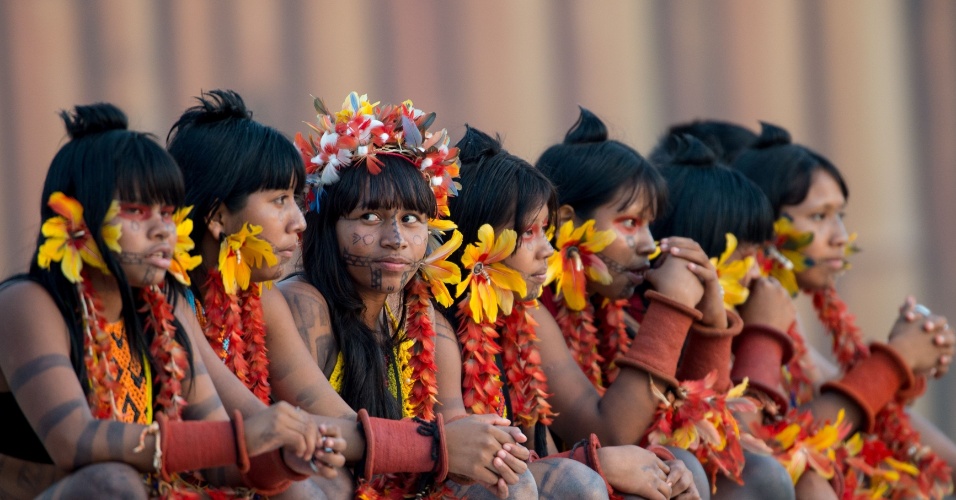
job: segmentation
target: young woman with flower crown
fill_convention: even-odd
[[[6,323],[0,335],[0,401],[7,427],[0,442],[0,491],[3,497],[90,497],[145,498],[149,496],[199,497],[202,493],[188,471],[204,469],[206,479],[223,486],[274,487],[283,479],[269,466],[281,452],[297,470],[307,470],[318,440],[318,427],[285,403],[230,421],[205,370],[204,363],[172,312],[177,295],[167,273],[177,240],[175,219],[182,210],[183,182],[173,159],[147,135],[127,130],[126,115],[110,104],[97,104],[62,113],[71,140],[54,157],[45,181],[41,211],[43,224],[29,272],[0,285],[0,308]],[[243,490],[226,490],[216,495],[241,494]]]
[[[192,230],[205,261],[219,265],[199,267],[193,273],[195,310],[185,309],[186,324],[201,318],[206,338],[215,351],[203,345],[200,350],[212,366],[210,371],[217,386],[223,386],[224,401],[244,411],[253,411],[271,398],[285,400],[314,415],[343,417],[336,419],[314,417],[320,423],[335,424],[351,444],[344,457],[354,464],[369,455],[366,465],[369,471],[416,470],[396,459],[407,458],[414,445],[431,450],[432,438],[418,436],[418,424],[398,425],[372,418],[364,422],[364,429],[357,425],[354,411],[343,402],[310,357],[292,321],[288,305],[277,290],[264,285],[281,276],[281,266],[290,260],[305,222],[294,199],[305,184],[305,173],[301,156],[292,143],[275,130],[253,121],[241,98],[235,92],[215,90],[200,97],[200,105],[187,110],[172,130],[169,148],[187,178],[187,200],[195,206],[194,217],[207,223]],[[351,497],[351,478],[346,474],[336,482],[317,481],[328,497]],[[313,496],[323,494],[300,483],[289,495]],[[468,432],[466,422],[451,427],[450,434]],[[433,460],[418,465],[434,468]],[[400,448],[407,454],[394,454]]]
[[[660,241],[664,259],[652,270],[647,262],[655,248],[648,225],[667,206],[664,196],[665,186],[660,174],[631,148],[607,138],[606,127],[592,114],[583,109],[580,120],[569,132],[564,143],[548,148],[537,165],[556,185],[561,205],[557,218],[563,225],[557,237],[558,252],[553,263],[564,267],[554,292],[547,289],[542,299],[555,319],[534,317],[543,325],[557,322],[580,368],[604,396],[600,409],[609,408],[609,401],[621,400],[619,414],[638,415],[638,424],[628,429],[627,443],[637,442],[643,437],[655,444],[665,444],[692,451],[710,472],[712,492],[718,470],[739,484],[743,470],[743,448],[729,412],[744,401],[717,395],[701,381],[682,385],[678,380],[677,365],[688,330],[691,336],[732,336],[740,327],[739,317],[725,311],[715,268],[698,244],[689,238],[672,237]],[[773,495],[785,499],[788,482],[784,471],[774,461],[755,455],[744,476],[750,480],[745,488],[723,487],[727,494]],[[636,286],[646,282],[654,288],[644,295],[651,302],[639,325],[626,311]],[[621,429],[612,413],[603,424],[613,429]]]
[[[762,319],[754,320],[771,326],[768,338],[780,339],[789,336],[795,347],[795,354],[781,374],[782,359],[768,357],[768,352],[780,353],[780,348],[764,352],[760,370],[750,376],[766,378],[768,388],[810,409],[817,421],[835,421],[839,412],[845,412],[847,424],[862,434],[852,437],[836,456],[845,476],[845,498],[884,494],[896,498],[940,498],[952,490],[951,468],[928,447],[920,444],[920,437],[902,407],[923,392],[926,376],[946,373],[953,355],[954,336],[944,317],[934,315],[908,298],[891,330],[888,342],[865,344],[854,320],[834,288],[836,277],[846,269],[846,257],[852,246],[842,221],[849,191],[838,169],[825,158],[807,148],[790,143],[789,132],[766,123],[757,144],[739,156],[734,165],[766,192],[777,219],[775,242],[764,265],[794,296],[801,288],[813,296],[814,305],[833,342],[833,354],[840,366],[836,369],[803,343],[788,295],[780,292],[761,305]]]
[[[543,457],[556,450],[548,444],[548,426],[553,426],[567,443],[583,438],[572,455],[605,476],[608,491],[613,496],[638,494],[645,498],[700,498],[689,469],[661,446],[657,451],[667,463],[650,451],[631,445],[601,447],[597,433],[609,436],[608,426],[582,417],[582,401],[601,401],[594,387],[576,366],[558,328],[543,328],[531,316],[538,309],[537,298],[548,277],[548,259],[555,253],[548,239],[558,199],[551,182],[533,166],[501,149],[500,142],[469,126],[459,144],[463,190],[449,202],[451,217],[470,244],[462,251],[453,253],[452,260],[462,262],[467,277],[460,286],[456,304],[445,311],[449,321],[457,326],[465,369],[463,389],[467,406],[475,413],[495,413],[508,415],[535,437],[537,453]],[[579,497],[561,483],[572,463],[548,457],[530,465],[539,483],[539,490],[560,491],[565,495]],[[560,380],[560,385],[549,384],[552,379]],[[606,399],[613,403],[614,393]]]
[[[352,92],[340,112],[332,114],[316,99],[318,137],[295,138],[307,162],[309,189],[305,197],[307,227],[303,240],[303,272],[279,285],[291,307],[295,322],[312,356],[311,363],[321,369],[346,403],[344,411],[354,415],[356,409],[367,431],[370,420],[391,422],[381,429],[394,429],[410,423],[431,443],[423,456],[411,446],[398,452],[370,452],[356,494],[363,498],[394,498],[419,494],[433,499],[450,493],[444,480],[447,475],[459,483],[478,481],[499,495],[519,497],[536,496],[533,480],[526,470],[527,449],[517,443],[527,439],[506,420],[493,416],[465,416],[458,383],[461,368],[453,332],[431,303],[432,292],[447,293],[443,282],[455,281],[459,269],[442,260],[461,239],[453,236],[441,248],[431,238],[447,227],[447,199],[457,191],[457,150],[450,147],[445,131],[429,132],[435,114],[423,114],[407,101],[399,106],[374,104]],[[492,494],[479,487],[455,486],[455,493],[475,498]],[[373,458],[392,469],[372,469]]]

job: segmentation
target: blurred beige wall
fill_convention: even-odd
[[[825,0],[593,0],[353,1],[349,2],[283,1],[8,0],[0,3],[0,230],[0,277],[25,269],[37,235],[41,185],[49,162],[66,137],[56,112],[77,103],[112,101],[129,113],[132,128],[153,132],[162,140],[172,122],[200,91],[223,87],[240,91],[258,119],[292,135],[313,117],[310,93],[335,106],[353,89],[385,102],[411,98],[419,108],[438,111],[438,123],[459,138],[465,123],[503,135],[506,148],[533,161],[545,147],[559,140],[576,117],[578,104],[589,107],[605,120],[613,135],[646,153],[667,125],[696,118],[723,118],[757,128],[759,119],[787,126],[797,140],[823,152],[843,170],[852,189],[848,223],[864,250],[840,286],[868,337],[884,338],[904,294],[913,293],[935,310],[956,316],[956,258],[956,225],[948,223],[956,214],[956,5],[953,1]],[[952,380],[937,382],[919,407],[954,437]]]

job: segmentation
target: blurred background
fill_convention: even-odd
[[[58,111],[84,102],[111,101],[127,112],[133,129],[153,132],[162,143],[171,124],[201,91],[224,87],[239,91],[258,119],[292,136],[314,118],[311,95],[321,97],[335,110],[351,89],[387,103],[412,98],[417,108],[438,112],[437,126],[447,128],[456,142],[467,123],[502,136],[506,147],[533,162],[575,122],[578,104],[590,108],[607,123],[612,136],[646,153],[669,124],[700,118],[721,118],[759,130],[759,119],[788,127],[795,140],[822,152],[845,173],[851,192],[847,223],[863,250],[838,286],[868,337],[884,340],[906,294],[912,294],[936,312],[956,316],[956,242],[956,72],[956,2],[949,0],[904,1],[884,0],[629,0],[333,1],[173,0],[11,0],[0,2],[0,237],[0,277],[25,270],[38,233],[41,186],[49,163],[66,138]],[[932,385],[916,409],[955,437],[956,374]],[[803,303],[803,324],[812,327],[817,323],[811,310]],[[829,351],[826,338],[816,332],[814,341]]]

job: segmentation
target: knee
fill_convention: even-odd
[[[682,461],[691,472],[696,487],[702,500],[710,500],[711,486],[707,474],[699,460],[693,454],[686,450],[678,448],[668,447],[677,460]]]
[[[540,498],[552,499],[567,498],[572,498],[588,500],[608,500],[608,495],[604,479],[589,467],[579,462],[568,459],[548,459],[531,464],[530,470],[534,473],[537,483],[537,488]]]
[[[125,463],[99,463],[82,467],[67,477],[61,488],[57,488],[55,496],[65,498],[110,498],[136,500],[148,498],[145,484],[141,473]]]
[[[762,498],[772,498],[786,500],[795,498],[794,485],[788,472],[776,459],[771,456],[749,453],[745,453],[745,467],[743,472],[744,486],[750,492],[757,494]]]

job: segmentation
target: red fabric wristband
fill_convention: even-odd
[[[888,403],[896,397],[898,391],[909,391],[916,384],[913,372],[899,354],[888,345],[880,343],[874,343],[870,345],[871,356],[860,361],[847,372],[841,380],[824,384],[821,388],[821,392],[837,392],[852,400],[860,407],[864,419],[860,426],[861,430],[872,432],[875,421],[875,416]]]
[[[789,406],[789,399],[781,388],[782,368],[793,356],[794,351],[793,342],[787,334],[771,326],[755,324],[744,325],[741,333],[733,340],[733,352],[734,358],[731,376],[733,383],[739,383],[748,378],[748,387],[762,392],[772,399],[779,408],[779,414],[786,413]]]
[[[618,367],[629,367],[648,372],[652,376],[665,382],[674,389],[680,385],[674,376],[682,347],[691,324],[702,317],[701,313],[695,309],[684,305],[655,291],[651,290],[644,295],[651,302],[639,330],[627,352],[614,361]]]
[[[308,475],[300,474],[288,467],[283,458],[281,449],[250,457],[251,467],[249,471],[243,475],[243,481],[262,495],[269,496],[276,495],[286,490],[293,481],[298,481],[308,478]]]
[[[655,444],[646,446],[646,449],[654,453],[657,457],[663,461],[676,460],[675,456],[670,450],[663,446]]]
[[[159,413],[155,418],[159,424],[163,460],[160,472],[162,478],[167,481],[171,480],[174,473],[231,465],[242,468],[242,464],[249,464],[248,457],[240,456],[232,421],[171,421],[165,414]]]
[[[717,370],[717,377],[713,389],[720,393],[728,391],[732,387],[731,376],[731,354],[733,339],[742,331],[743,323],[738,313],[727,310],[728,327],[723,329],[708,327],[696,322],[691,326],[687,345],[684,350],[680,367],[677,372],[677,379],[682,380],[699,380],[704,378],[712,371]]]
[[[369,481],[374,475],[400,472],[409,473],[436,472],[435,480],[439,482],[444,480],[448,471],[448,461],[444,438],[443,419],[439,416],[435,424],[437,435],[424,434],[419,431],[423,424],[410,420],[393,420],[370,417],[365,409],[358,411],[358,417],[365,434],[366,450],[364,477]],[[432,455],[437,440],[438,456],[436,461]]]
[[[597,451],[601,446],[600,442],[597,436],[592,433],[589,437],[578,442],[570,450],[560,453],[547,456],[543,459],[558,458],[564,458],[571,459],[586,465],[599,474],[605,483],[609,496],[613,496],[614,490],[608,481],[601,466]]]

